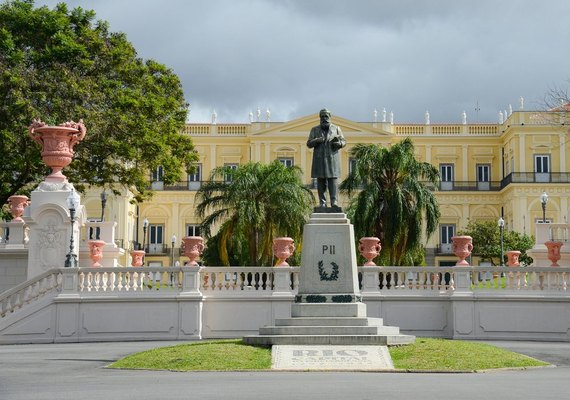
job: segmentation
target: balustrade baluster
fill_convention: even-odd
[[[79,285],[80,291],[84,291],[85,287],[85,275],[82,271],[79,275]]]
[[[123,272],[119,272],[118,274],[117,281],[117,288],[120,293],[122,291],[124,286],[123,285]]]
[[[108,272],[105,271],[102,275],[102,288],[104,292],[106,292],[108,288],[108,281],[109,275],[108,277]]]
[[[299,274],[297,273],[292,273],[293,277],[293,285],[292,289],[295,290],[297,290],[299,286]]]
[[[116,287],[115,284],[116,280],[116,276],[115,272],[111,272],[109,275],[109,290],[112,292],[114,292]]]
[[[133,290],[136,291],[140,289],[141,288],[140,284],[139,279],[140,278],[138,272],[134,271],[132,274],[133,286]]]

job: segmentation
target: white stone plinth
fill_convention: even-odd
[[[73,187],[70,183],[59,185],[42,185],[31,193],[30,218],[27,222],[30,229],[28,246],[29,251],[27,279],[31,279],[53,268],[63,268],[66,257],[70,250],[71,225],[70,214],[66,201]],[[74,252],[77,256],[80,239],[80,228],[85,222],[84,208],[81,204],[75,214],[75,221],[73,225],[74,235]]]
[[[313,213],[308,223],[304,226],[303,241],[303,248],[298,291],[299,295],[310,294],[359,294],[355,246],[354,245],[354,231],[352,226],[344,213]]]

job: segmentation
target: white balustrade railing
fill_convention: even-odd
[[[298,284],[298,268],[290,267],[277,267],[273,268],[263,267],[203,267],[200,273],[200,289],[203,293],[222,292],[255,291],[269,293],[277,289],[283,290],[296,291]],[[282,284],[283,288],[276,288],[276,274],[283,275]]]
[[[490,267],[359,267],[360,286],[363,292],[401,293],[406,292],[452,292],[456,290],[457,275],[460,273],[467,274],[467,281],[469,286],[460,289],[476,292],[498,292],[510,290],[523,291],[530,293],[534,291],[568,292],[568,286],[570,279],[570,267]]]
[[[4,317],[27,304],[31,303],[42,298],[50,293],[60,291],[62,279],[61,271],[57,269],[52,269],[34,278],[0,294],[0,318]]]
[[[80,268],[78,272],[78,292],[101,293],[112,292],[175,291],[181,291],[182,287],[182,269],[179,267],[146,267],[112,268],[91,267],[87,268]]]
[[[392,293],[401,292],[420,291],[438,293],[442,292],[453,291],[455,282],[454,267],[392,267],[377,266],[373,267],[359,267],[359,279],[362,292],[377,292],[379,291]]]
[[[299,281],[299,267],[125,267],[106,268],[88,267],[75,269],[54,269],[0,294],[0,318],[7,316],[19,308],[43,298],[50,293],[76,293],[80,295],[98,296],[113,293],[127,293],[131,296],[145,296],[157,293],[173,293],[192,292],[211,297],[235,294],[268,295],[275,293],[297,293]],[[359,267],[359,283],[363,294],[380,293],[385,295],[438,296],[448,296],[456,291],[500,294],[514,291],[531,296],[537,294],[569,295],[570,267],[375,267]],[[71,276],[71,288],[61,282]]]

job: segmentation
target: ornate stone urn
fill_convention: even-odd
[[[135,267],[141,267],[143,264],[145,254],[145,250],[133,250],[132,252],[131,250],[132,266]]]
[[[183,245],[184,255],[188,257],[189,261],[188,265],[193,266],[198,266],[196,259],[203,253],[204,247],[203,238],[198,236],[187,236],[182,239]]]
[[[364,237],[359,240],[359,252],[367,261],[363,266],[377,266],[372,260],[380,254],[381,248],[380,239],[376,237]]]
[[[512,251],[507,251],[508,262],[508,266],[511,267],[516,267],[520,266],[519,257],[521,253],[520,251],[514,250],[510,250]]]
[[[465,260],[471,253],[473,249],[472,241],[472,237],[468,236],[454,236],[450,239],[452,239],[452,250],[455,255],[460,259],[456,264],[458,266],[469,266],[469,263]]]
[[[558,267],[559,265],[557,262],[561,259],[560,249],[563,244],[562,242],[558,241],[548,241],[544,243],[547,248],[548,252],[548,259],[552,262],[551,266],[554,266]]]
[[[90,257],[92,261],[92,267],[99,267],[103,266],[99,263],[103,257],[103,246],[104,246],[106,242],[102,240],[89,240],[87,243],[89,247]]]
[[[278,259],[276,266],[290,266],[285,260],[290,257],[293,253],[295,249],[294,240],[289,237],[278,237],[273,240],[273,250],[274,254]]]
[[[25,222],[21,217],[23,215],[25,207],[29,204],[29,198],[24,195],[13,195],[8,198],[8,203],[10,210],[11,215],[12,214],[13,218],[12,222]]]
[[[61,124],[57,126],[49,126],[40,120],[34,120],[29,128],[29,133],[33,140],[39,144],[42,149],[41,153],[43,161],[48,167],[52,168],[52,173],[46,177],[46,181],[57,183],[67,182],[67,178],[63,174],[61,170],[70,164],[74,155],[73,146],[85,138],[86,130],[82,120],[78,122],[70,121]]]

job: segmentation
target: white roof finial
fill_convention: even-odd
[[[375,124],[377,121],[378,112],[376,108],[373,111],[373,117]]]
[[[504,119],[503,112],[501,111],[499,111],[498,116],[498,120],[499,124],[503,124],[504,123]]]
[[[524,98],[521,96],[519,99],[519,108],[520,110],[524,110]]]
[[[430,125],[430,116],[429,111],[426,110],[425,115],[425,125]]]
[[[249,119],[249,122],[252,123],[253,123],[254,120],[253,113],[251,110],[248,115]]]
[[[462,119],[462,124],[465,125],[467,124],[467,115],[465,110],[464,110],[461,115]]]
[[[217,118],[217,114],[215,110],[216,109],[214,109],[211,116],[212,124],[215,125],[216,123]]]

